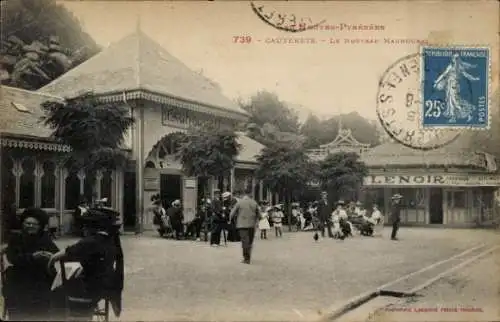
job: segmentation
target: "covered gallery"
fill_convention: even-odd
[[[80,195],[86,195],[87,199],[109,197],[109,205],[123,213],[126,227],[134,228],[138,222],[143,229],[149,229],[151,220],[147,213],[151,195],[160,193],[166,205],[177,198],[182,200],[187,220],[194,216],[199,199],[204,195],[211,195],[215,187],[230,191],[239,185],[252,185],[256,198],[268,199],[272,195],[254,177],[256,158],[263,146],[252,140],[243,133],[239,133],[239,142],[242,146],[235,168],[226,179],[188,177],[183,174],[179,163],[173,156],[177,148],[176,134],[207,123],[230,127],[236,127],[248,119],[249,115],[234,102],[225,97],[218,86],[199,73],[191,70],[139,30],[105,49],[87,61],[35,92],[2,86],[0,104],[1,122],[0,130],[2,149],[2,201],[4,208],[14,204],[19,211],[32,205],[44,208],[54,215],[53,222],[62,232],[69,231],[72,214]],[[70,173],[58,157],[70,151],[69,147],[58,144],[51,139],[51,131],[39,123],[43,113],[39,105],[45,101],[78,96],[90,91],[94,92],[103,101],[122,105],[128,108],[137,122],[127,135],[124,149],[130,152],[130,166],[124,169],[104,170],[97,174],[97,180],[89,180],[84,172]],[[91,182],[95,183],[98,196],[92,196]]]
[[[438,224],[456,226],[469,226],[479,224],[486,224],[493,219],[495,200],[494,195],[500,184],[500,178],[495,161],[492,155],[482,152],[473,152],[464,148],[464,141],[459,139],[444,148],[427,152],[411,149],[395,143],[388,143],[378,146],[363,154],[362,158],[369,168],[369,175],[364,180],[365,191],[368,198],[375,200],[388,214],[391,196],[396,193],[403,195],[402,223],[409,224]]]

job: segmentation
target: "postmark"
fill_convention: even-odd
[[[421,127],[420,120],[421,94],[421,54],[417,53],[403,57],[391,65],[383,74],[379,82],[376,109],[378,119],[387,134],[394,140],[403,145],[413,149],[423,150],[425,151],[440,148],[456,140],[462,131],[461,129],[426,129]]]
[[[327,20],[322,20],[318,22],[314,22],[310,17],[303,17],[296,15],[292,13],[281,13],[276,10],[269,8],[264,5],[260,5],[256,4],[252,1],[250,4],[253,11],[263,22],[279,30],[284,31],[296,33],[316,28],[325,22]]]
[[[421,50],[421,69],[422,87],[421,118],[421,128],[452,128],[475,129],[489,129],[490,125],[489,100],[489,78],[490,60],[489,49],[485,47],[439,47],[423,46]]]

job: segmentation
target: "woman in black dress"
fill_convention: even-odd
[[[77,278],[69,279],[63,290],[59,289],[54,292],[64,292],[68,297],[68,302],[71,316],[84,320],[92,319],[93,313],[99,301],[106,298],[110,300],[110,304],[116,316],[121,314],[121,299],[124,281],[124,271],[123,254],[119,234],[119,229],[121,225],[118,214],[104,209],[91,209],[85,223],[90,234],[74,244],[52,256],[48,266],[53,267],[55,262],[62,260],[66,261],[79,262],[82,267],[82,272]]]
[[[46,212],[37,208],[27,208],[20,217],[21,229],[19,233],[11,235],[6,250],[7,261],[12,265],[7,268],[5,278],[3,292],[5,303],[10,320],[50,320],[50,289],[56,273],[54,269],[47,272],[47,264],[51,256],[59,250],[46,231],[48,223],[48,216]]]

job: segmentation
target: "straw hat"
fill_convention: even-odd
[[[231,192],[226,191],[226,193],[225,191],[222,195],[222,198],[226,199],[227,198],[231,197]]]
[[[403,196],[399,194],[394,194],[396,195],[393,195],[391,199],[394,200],[398,200],[403,198]]]

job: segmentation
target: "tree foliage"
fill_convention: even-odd
[[[263,128],[267,124],[271,124],[275,126],[277,130],[283,132],[298,133],[300,128],[299,118],[297,113],[288,107],[287,104],[281,101],[276,94],[265,91],[261,91],[251,97],[248,103],[240,102],[241,107],[251,114],[251,117],[248,123],[253,123]]]
[[[224,176],[234,167],[236,160],[235,160],[242,146],[238,142],[238,136],[233,130],[229,129],[197,128],[189,131],[184,138],[179,150],[178,155],[183,167],[183,171],[190,176]]]
[[[127,160],[127,153],[121,149],[125,133],[134,122],[127,109],[119,105],[99,101],[92,93],[88,94],[62,102],[48,101],[43,103],[42,107],[47,114],[42,120],[45,125],[53,129],[53,137],[63,144],[70,146],[72,150],[68,157],[68,166],[77,169],[83,169],[90,174],[100,169],[112,169],[124,165]]]
[[[57,4],[55,0],[10,0],[1,2],[2,15],[1,20],[1,36],[2,41],[1,52],[1,76],[2,84],[28,89],[37,89],[96,54],[100,49],[88,34],[83,31],[77,18],[61,4]]]
[[[299,149],[291,146],[280,144],[276,144],[265,147],[257,158],[259,166],[256,172],[257,178],[262,180],[273,190],[289,194],[295,191],[303,189],[307,183],[311,178],[312,171],[310,162],[308,157],[303,149]]]
[[[343,199],[352,200],[357,198],[357,194],[363,183],[363,178],[368,174],[368,170],[365,164],[360,159],[356,153],[344,153],[342,152],[329,155],[323,160],[318,163],[318,169],[317,178],[319,179],[322,189],[328,191],[330,196],[335,199]]]

